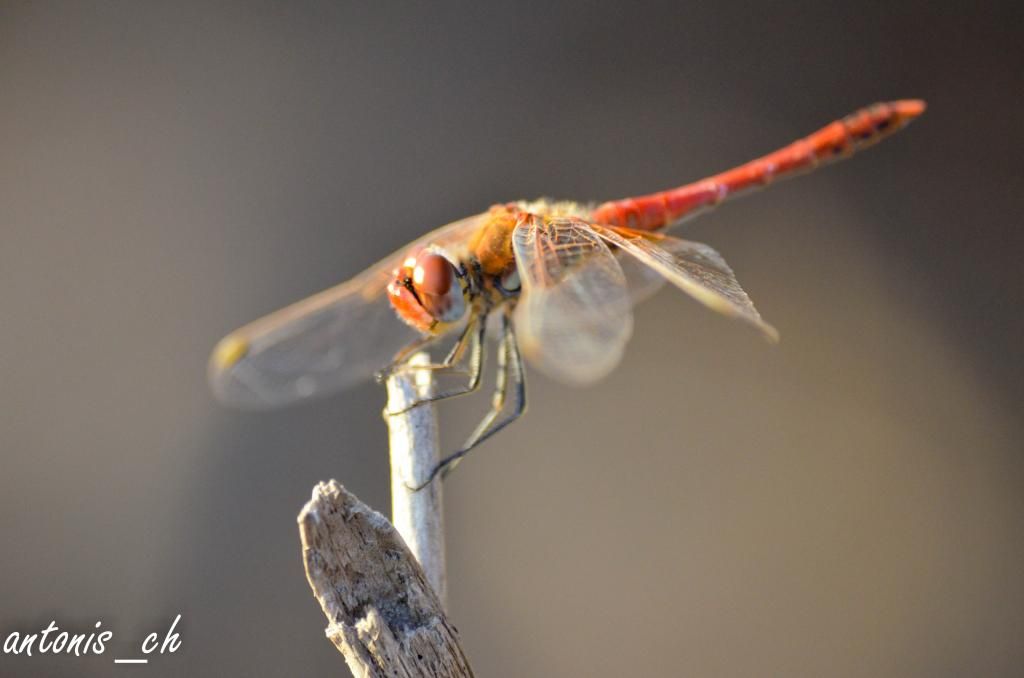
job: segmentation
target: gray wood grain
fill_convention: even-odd
[[[361,502],[334,480],[315,486],[312,498],[299,514],[298,521],[307,578],[328,620],[327,635],[343,655],[355,676],[381,678],[432,676],[462,678],[474,675],[459,642],[457,632],[445,615],[441,603],[403,539],[387,519]]]

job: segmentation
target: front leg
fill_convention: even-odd
[[[418,365],[406,363],[390,369],[389,374],[400,371],[426,369],[438,374],[456,374],[468,376],[468,381],[465,385],[412,401],[409,405],[397,411],[384,411],[385,417],[399,415],[421,405],[475,392],[479,388],[483,366],[483,355],[485,343],[486,323],[486,314],[479,314],[472,317],[455,345],[443,362],[438,364]],[[468,349],[469,355],[467,370],[459,367],[457,363]],[[411,352],[403,358],[407,361],[412,354]]]
[[[461,449],[441,460],[432,470],[426,481],[411,489],[417,492],[428,485],[440,474],[443,479],[452,471],[461,459],[477,446],[516,420],[526,411],[525,370],[508,313],[502,315],[502,337],[499,348],[497,381],[491,409],[477,427]],[[495,422],[505,409],[510,392],[513,398],[511,410],[502,420]]]
[[[375,373],[375,380],[379,383],[384,383],[392,374],[412,370],[439,370],[448,369],[461,358],[472,338],[472,334],[475,328],[474,320],[470,319],[463,329],[455,343],[441,363],[414,365],[409,364],[410,358],[416,353],[437,341],[437,337],[432,335],[422,336],[412,343],[400,350],[395,356],[390,364]]]

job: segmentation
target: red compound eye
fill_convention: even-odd
[[[443,254],[427,249],[409,257],[394,273],[394,278],[388,287],[391,303],[401,318],[414,327],[424,332],[434,331],[437,324],[457,321],[465,314],[466,305],[456,268]]]
[[[419,293],[434,296],[444,296],[451,290],[455,281],[456,271],[450,262],[441,255],[430,251],[425,251],[418,256],[413,271],[413,284]]]

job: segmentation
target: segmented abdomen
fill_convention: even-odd
[[[868,106],[830,124],[808,136],[771,153],[722,173],[673,189],[643,196],[607,202],[596,208],[591,215],[592,220],[599,223],[643,230],[656,230],[695,214],[702,209],[712,207],[747,189],[764,186],[775,180],[811,170],[823,163],[846,157],[873,144],[899,130],[924,111],[925,103],[919,100],[902,100]]]

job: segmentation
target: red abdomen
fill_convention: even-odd
[[[695,214],[705,208],[710,208],[746,189],[765,186],[775,180],[813,169],[820,164],[845,157],[871,145],[897,131],[925,111],[925,102],[918,100],[901,100],[887,103],[878,103],[860,110],[830,124],[810,135],[769,154],[727,171],[675,189],[638,197],[606,202],[593,211],[591,218],[598,223],[642,230],[656,230]]]

